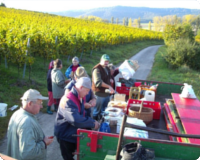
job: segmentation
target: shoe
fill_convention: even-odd
[[[49,109],[52,107],[48,106],[47,107],[47,113],[49,114],[53,114],[53,112]]]

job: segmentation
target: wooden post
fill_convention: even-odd
[[[26,62],[25,61],[23,73],[23,79],[25,76],[26,66]],[[29,49],[30,45],[30,38],[28,38],[27,46]],[[28,54],[28,50],[26,50],[26,57]],[[29,75],[29,77],[30,77],[30,76]]]

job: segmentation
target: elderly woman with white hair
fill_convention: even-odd
[[[73,74],[79,66],[81,66],[79,63],[79,58],[75,56],[72,60],[72,65],[70,65],[67,69],[65,73],[65,76],[69,79],[73,79]]]

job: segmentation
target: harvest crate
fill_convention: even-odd
[[[145,107],[152,108],[155,112],[153,114],[153,119],[160,119],[161,110],[161,106],[159,102],[145,101],[143,101],[143,107]],[[133,106],[130,104],[138,104],[138,106],[140,105],[142,101],[141,100],[129,99],[128,101],[126,114],[128,114],[130,106]]]
[[[121,94],[124,94],[129,95],[130,87],[126,87],[125,84],[121,83],[121,88],[120,86],[116,86],[116,91]]]

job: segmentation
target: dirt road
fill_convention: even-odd
[[[161,45],[156,45],[158,46],[153,46],[146,48],[142,50],[134,56],[130,58],[130,59],[139,61],[138,62],[140,67],[139,68],[136,72],[133,78],[145,80],[150,72],[154,61],[154,56]],[[52,136],[54,132],[54,121],[56,116],[55,112],[53,115],[49,115],[45,113],[39,113],[37,116],[39,122],[46,136]],[[48,146],[47,153],[47,160],[62,160],[62,158],[57,140],[54,137],[54,140],[52,144]],[[0,153],[6,154],[6,148],[7,138],[5,138],[0,146]],[[116,78],[117,79],[119,78],[119,74]]]

